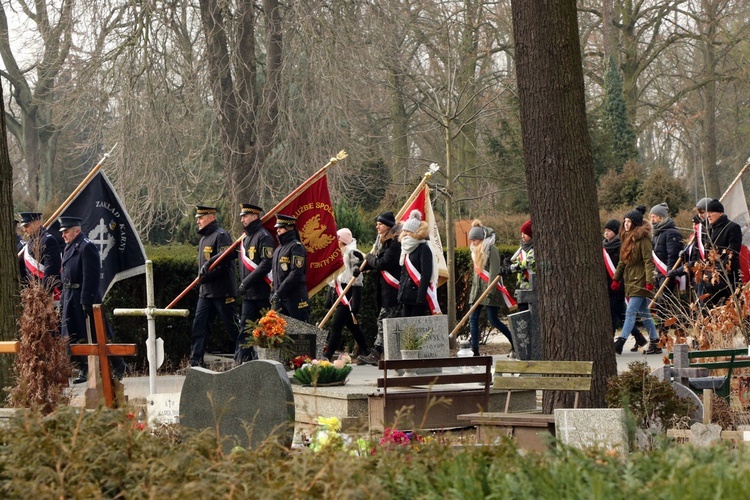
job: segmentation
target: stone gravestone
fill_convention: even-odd
[[[446,315],[425,316],[383,319],[384,339],[384,355],[386,360],[401,359],[400,336],[405,327],[409,325],[416,325],[417,335],[423,336],[426,332],[430,332],[419,352],[419,358],[426,358],[449,357],[450,353],[449,346],[449,335],[448,320]],[[424,369],[416,370],[418,374],[438,373],[441,369]]]
[[[555,433],[557,438],[561,443],[571,447],[581,449],[594,447],[606,450],[613,449],[623,453],[628,451],[627,431],[624,422],[624,410],[620,408],[613,408],[609,409],[554,409],[555,423]]]
[[[295,416],[294,399],[289,379],[281,364],[273,361],[257,360],[240,365],[226,372],[218,373],[203,368],[193,367],[189,369],[180,396],[181,425],[199,429],[216,428],[216,420],[219,420],[219,432],[224,441],[222,445],[224,451],[229,452],[236,446],[255,448],[272,436],[282,445],[289,447],[293,439]]]
[[[305,354],[313,358],[321,358],[324,350],[328,335],[327,331],[318,328],[314,325],[300,321],[285,315],[281,316],[286,320],[287,324],[286,333],[295,341],[292,347],[293,353],[293,357]]]
[[[529,279],[531,288],[526,290],[519,289],[514,292],[519,305],[524,304],[528,304],[528,309],[526,310],[508,315],[509,325],[511,331],[515,353],[520,360],[543,360],[543,339],[540,326],[539,314],[537,309],[538,305],[535,287],[535,273],[530,273]]]
[[[170,424],[180,424],[180,393],[158,393],[149,395],[147,409],[148,421],[149,425],[161,423]]]

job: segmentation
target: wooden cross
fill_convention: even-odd
[[[100,304],[93,305],[93,312],[97,344],[76,344],[70,346],[71,354],[79,356],[98,356],[101,372],[103,392],[107,406],[113,406],[115,399],[115,394],[110,366],[108,356],[134,356],[137,352],[136,344],[108,344],[107,342],[103,311]]]
[[[158,359],[157,352],[155,316],[173,316],[187,317],[190,311],[186,309],[156,309],[155,304],[153,281],[153,264],[151,260],[147,260],[145,264],[146,274],[146,292],[147,304],[145,309],[124,309],[118,308],[113,311],[114,316],[145,316],[147,320],[148,337],[147,338],[147,355],[149,366],[149,382],[150,394],[156,394],[156,372],[161,363]]]

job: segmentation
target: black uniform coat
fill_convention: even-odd
[[[366,256],[367,265],[365,269],[372,269],[378,272],[377,287],[377,296],[378,308],[389,308],[398,306],[398,295],[399,289],[388,284],[382,276],[381,271],[387,271],[398,281],[400,281],[401,275],[401,266],[399,262],[401,251],[401,245],[398,240],[399,224],[388,232],[388,239],[382,242],[376,254],[368,253]]]
[[[204,298],[217,298],[236,297],[237,292],[235,260],[237,256],[237,252],[231,252],[231,255],[226,256],[219,265],[204,275],[201,281],[199,297]],[[202,236],[198,246],[198,265],[199,271],[208,260],[215,261],[221,253],[234,242],[226,231],[219,226],[218,222],[214,220],[199,231]]]
[[[60,283],[60,277],[62,262],[62,255],[60,245],[57,239],[45,230],[43,228],[38,235],[32,236],[27,244],[29,252],[34,259],[44,267],[43,285],[51,290],[54,287],[58,287]],[[27,268],[22,254],[21,259],[21,279],[27,279],[31,273]],[[36,245],[39,240],[41,245]]]
[[[245,229],[246,236],[243,240],[240,250],[244,256],[256,264],[257,268],[251,272],[240,258],[240,280],[245,289],[243,298],[249,300],[267,300],[270,295],[271,285],[266,282],[265,278],[271,269],[274,246],[274,240],[270,233],[262,226],[260,219],[255,219]]]
[[[742,232],[740,226],[734,222],[728,219],[727,215],[722,215],[715,223],[709,226],[709,241],[705,245],[707,249],[712,248],[716,250],[719,255],[722,267],[728,275],[729,283],[733,286],[739,282],[740,260],[740,254],[742,243]],[[712,285],[710,283],[706,284],[706,291],[713,293],[723,289],[727,288],[726,280],[722,277],[718,284]]]
[[[427,240],[423,240],[411,253],[406,256],[420,273],[421,277],[419,286],[413,281],[405,266],[402,268],[398,293],[398,299],[399,303],[409,305],[423,305],[427,304],[427,294],[432,273],[433,263],[433,255]]]
[[[306,250],[304,246],[297,238],[297,230],[290,230],[278,236],[280,246],[275,249],[272,260],[273,282],[273,291],[281,301],[298,303],[300,308],[308,306],[309,299],[306,284]]]
[[[62,322],[61,331],[63,336],[69,336],[71,341],[87,339],[86,316],[81,305],[91,305],[101,303],[102,298],[99,291],[100,276],[101,268],[99,252],[95,244],[86,238],[82,232],[75,239],[66,245],[62,260],[62,271],[61,275],[63,286],[61,306],[62,310]],[[94,325],[90,324],[91,334],[94,335]]]

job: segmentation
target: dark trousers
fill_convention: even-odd
[[[309,320],[310,313],[308,305],[301,308],[299,307],[300,299],[282,299],[279,303],[278,310],[280,313],[301,321],[306,322]]]
[[[382,355],[384,350],[384,342],[383,319],[396,318],[401,316],[401,306],[393,306],[391,307],[382,307],[377,318],[377,332],[376,339],[374,343],[374,348],[378,353]]]
[[[245,362],[257,359],[257,355],[253,347],[245,347],[249,340],[252,334],[252,329],[248,330],[248,321],[257,322],[262,316],[264,310],[270,309],[270,303],[268,299],[260,300],[251,300],[245,299],[242,303],[242,308],[239,332],[236,343],[234,357],[235,364],[239,365]]]
[[[469,318],[469,322],[471,338],[471,348],[475,355],[479,355],[479,320],[482,309],[485,307],[489,323],[495,328],[501,331],[511,343],[511,350],[513,350],[513,342],[511,333],[508,327],[499,319],[498,308],[494,306],[485,306],[479,305],[472,313]]]
[[[626,306],[624,295],[620,294],[611,294],[609,297],[610,310],[613,336],[617,329],[624,321]]]
[[[198,366],[203,365],[203,361],[205,350],[205,342],[210,332],[209,327],[214,318],[218,315],[221,319],[227,332],[231,338],[237,340],[239,333],[239,323],[234,302],[226,303],[227,298],[213,298],[199,297],[193,324],[190,366]]]
[[[426,304],[422,305],[410,304],[403,304],[402,311],[402,317],[410,317],[425,316],[430,315]]]
[[[340,304],[338,305],[334,314],[330,336],[324,354],[326,358],[331,359],[335,352],[339,347],[341,343],[343,327],[347,327],[353,336],[360,349],[362,355],[369,355],[369,350],[366,339],[362,332],[359,324],[354,322],[353,316],[348,306]]]

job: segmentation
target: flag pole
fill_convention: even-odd
[[[407,208],[416,198],[429,179],[439,168],[438,164],[432,163],[418,185],[409,197],[395,217],[397,222],[404,214]],[[327,313],[317,326],[318,328],[322,329],[325,324],[330,318],[341,301],[342,297],[346,295],[356,279],[354,276],[348,283],[331,307]],[[381,236],[378,233],[376,240],[370,253],[374,253],[378,245]],[[360,272],[364,271],[367,265],[365,259],[360,267]]]
[[[482,294],[476,299],[474,303],[469,310],[461,320],[450,333],[449,337],[451,340],[455,338],[458,332],[464,325],[469,318],[472,313],[481,305],[481,303],[497,285],[501,278],[502,277],[498,274],[488,285]]]
[[[327,164],[322,167],[304,182],[285,197],[282,201],[277,204],[261,218],[262,224],[266,222],[285,206],[300,192],[316,181],[326,173],[327,169],[342,160],[348,157],[348,154],[342,149],[335,157],[331,158]],[[244,232],[234,243],[223,252],[219,256],[209,268],[209,271],[215,268],[228,255],[237,248],[245,236]],[[166,309],[171,309],[191,291],[194,287],[200,283],[201,277],[199,276],[170,303],[166,307]]]
[[[103,155],[100,161],[91,170],[75,189],[48,219],[44,225],[45,228],[50,226],[55,220],[85,187],[98,172],[106,161],[110,156],[118,144],[116,142],[111,150]],[[23,254],[23,249],[18,254],[19,257]]]
[[[739,181],[741,177],[750,167],[750,157],[729,186],[722,195],[719,201],[723,200]],[[668,277],[668,275],[653,298],[649,305],[649,309],[654,307],[658,299],[663,293],[671,278]],[[683,257],[682,255],[675,263],[672,269],[677,269],[682,265]],[[695,232],[693,232],[686,245],[686,247],[690,245],[695,237]]]

